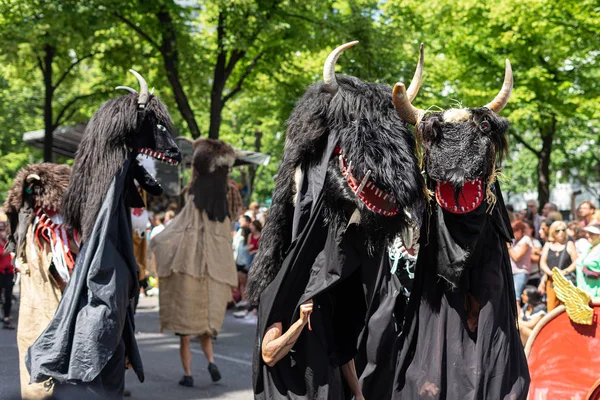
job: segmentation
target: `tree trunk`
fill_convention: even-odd
[[[258,166],[256,165],[249,165],[248,170],[248,183],[249,187],[248,194],[248,202],[253,192],[255,179],[256,177]],[[263,134],[258,128],[255,132],[255,151],[260,153],[261,147]]]
[[[162,9],[156,14],[160,22],[162,40],[160,45],[160,49],[168,79],[173,91],[178,108],[182,116],[186,122],[193,138],[198,138],[201,134],[200,130],[197,124],[194,114],[184,90],[181,84],[178,68],[178,55],[176,39],[176,34],[171,15],[167,10]]]
[[[53,151],[53,133],[54,129],[53,118],[53,110],[52,108],[54,88],[52,83],[53,61],[55,53],[55,48],[50,45],[46,45],[44,49],[45,53],[44,54],[43,64],[41,66],[44,79],[45,96],[44,101],[44,162],[54,162]]]
[[[556,116],[552,115],[552,119],[550,125],[541,129],[542,148],[539,154],[538,167],[538,201],[541,210],[545,204],[549,201],[550,195],[550,169],[551,155],[556,126]]]

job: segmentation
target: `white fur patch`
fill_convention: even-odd
[[[216,157],[212,162],[209,171],[211,173],[215,171],[218,167],[227,166],[232,167],[235,161],[235,156],[228,155],[224,155],[222,156]]]
[[[444,122],[461,122],[469,120],[470,116],[470,112],[466,109],[456,109],[452,108],[444,112],[443,117]]]
[[[294,177],[295,189],[295,194],[293,200],[294,206],[297,202],[298,198],[301,187],[303,177],[303,173],[300,167],[301,166],[298,166],[295,171]]]

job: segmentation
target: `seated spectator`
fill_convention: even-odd
[[[517,299],[520,298],[522,291],[526,284],[529,275],[531,260],[531,256],[533,245],[531,238],[526,233],[527,225],[520,221],[516,221],[511,224],[514,235],[513,243],[508,250],[511,261],[512,272],[515,292]]]
[[[522,308],[520,309],[518,323],[521,340],[523,345],[525,345],[534,328],[547,313],[546,307],[543,303],[540,294],[534,286],[526,286],[521,297],[521,299],[524,304]]]
[[[550,225],[548,237],[548,242],[543,246],[540,262],[540,268],[545,274],[545,292],[547,299],[547,308],[550,312],[561,303],[554,292],[552,276],[554,267],[558,268],[560,272],[567,279],[575,284],[576,281],[575,268],[577,257],[575,245],[572,241],[568,241],[566,230],[566,224],[562,221],[555,221]]]
[[[577,286],[585,291],[592,297],[600,297],[600,224],[591,224],[584,229],[588,236],[591,243],[591,247],[587,253],[577,261]]]

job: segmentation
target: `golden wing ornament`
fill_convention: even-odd
[[[586,292],[576,287],[568,280],[563,276],[558,268],[554,267],[552,276],[554,288],[557,296],[564,304],[569,318],[574,322],[579,324],[592,325],[594,311],[589,305],[591,298]]]

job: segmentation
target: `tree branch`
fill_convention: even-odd
[[[85,59],[90,58],[99,53],[96,52],[92,52],[78,59],[68,67],[58,80],[54,86],[53,84],[53,90],[57,89],[64,80],[73,69],[74,68]]]
[[[241,91],[243,83],[250,74],[264,54],[264,50],[263,52],[259,53],[246,68],[246,69],[242,75],[239,79],[234,89],[226,95],[223,99],[223,103],[225,103],[238,93]]]
[[[40,68],[43,74],[45,74],[45,68],[44,68],[42,59],[38,56],[37,59],[39,68]]]
[[[53,125],[53,131],[57,128],[64,122],[70,118],[75,112],[71,113],[67,118],[63,118],[69,108],[76,104],[77,102],[86,98],[92,97],[96,95],[105,93],[105,91],[99,91],[88,94],[80,95],[75,97],[65,104],[61,110],[58,114],[55,121]]]
[[[517,134],[515,130],[511,129],[510,132],[513,137],[527,149],[537,156],[538,158],[541,156],[541,152],[536,150],[530,145],[518,134]]]
[[[113,11],[112,15],[119,19],[135,31],[153,46],[156,50],[161,51],[160,46],[146,33],[140,28],[134,24],[131,20],[128,19],[124,16],[123,15]]]
[[[235,49],[237,50],[232,50],[232,52],[224,71],[225,81],[226,81],[235,67],[238,61],[243,58],[247,51],[243,50],[239,50]]]

